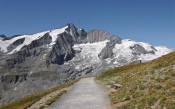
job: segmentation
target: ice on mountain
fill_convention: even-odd
[[[101,64],[101,60],[99,59],[98,54],[100,54],[100,53],[104,47],[105,47],[107,42],[110,42],[107,40],[105,41],[93,43],[77,44],[73,46],[73,49],[76,50],[81,50],[80,55],[77,57],[74,58],[83,58],[85,59],[80,62],[78,64],[77,62],[76,69],[84,69],[88,67],[92,67],[90,66]]]
[[[135,55],[133,54],[133,50],[131,49],[130,48],[134,46],[136,44],[137,44],[143,47],[147,52],[154,51],[155,53],[156,54],[152,54],[150,53],[137,55],[137,60],[141,60],[145,62],[146,61],[152,60],[168,53],[172,51],[173,50],[169,49],[168,48],[163,46],[155,47],[155,48],[154,50],[153,46],[147,43],[141,42],[136,42],[128,39],[124,39],[121,44],[116,44],[113,50],[114,56],[114,57],[116,60],[113,64],[117,64],[117,58],[118,59],[122,59],[122,58],[128,61],[128,62],[132,62],[133,59],[135,59]]]

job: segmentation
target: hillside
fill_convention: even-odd
[[[175,52],[163,56],[157,59],[153,60],[149,62],[138,64],[132,64],[115,68],[110,70],[108,70],[100,74],[96,79],[98,82],[107,87],[111,90],[110,95],[111,101],[113,105],[113,107],[118,108],[116,107],[124,109],[123,108],[131,109],[138,108],[136,109],[150,108],[155,109],[159,108],[163,109],[174,109],[175,107]],[[115,83],[122,85],[122,87],[118,89],[114,89],[113,86],[114,82]]]

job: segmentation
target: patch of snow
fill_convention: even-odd
[[[115,62],[114,60],[113,64],[118,64],[118,61],[122,60],[121,59],[129,61],[127,62],[132,62],[133,59],[136,58],[134,54],[133,56],[133,51],[129,48],[131,47],[135,45],[135,44],[139,44],[141,46],[147,51],[150,52],[148,51],[153,51],[156,53],[154,54],[150,54],[152,53],[137,55],[137,60],[147,61],[152,60],[168,53],[172,52],[174,50],[172,50],[168,48],[163,46],[158,46],[154,48],[158,51],[155,51],[150,44],[142,42],[136,42],[129,39],[124,39],[121,44],[116,44],[113,50]]]
[[[64,63],[65,65],[69,65],[69,63],[67,62]]]
[[[24,83],[22,83],[18,86],[20,86]]]
[[[114,64],[118,64],[118,61],[117,60],[112,63]]]
[[[159,55],[164,55],[168,53],[173,51],[173,50],[168,48],[164,46],[156,46],[155,49],[157,50],[156,54],[158,55],[161,54]]]
[[[17,37],[15,37],[9,40],[5,40],[5,41],[0,40],[0,47],[3,52],[8,52],[7,47],[14,42],[19,39],[25,38],[24,43],[20,45],[10,52],[7,54],[11,54],[15,52],[15,51],[19,51],[22,47],[29,44],[34,40],[38,38],[38,36],[42,36],[49,31],[44,31],[46,32],[43,32],[31,35],[24,35]]]
[[[17,87],[15,87],[14,90],[17,90]]]
[[[56,29],[50,32],[49,34],[52,38],[52,42],[50,44],[51,46],[54,45],[56,40],[58,36],[58,34],[60,34],[66,31],[64,30],[68,28],[68,26],[66,26],[60,29]]]
[[[115,62],[114,60],[113,64],[117,64],[119,60],[120,61],[122,59],[126,60],[131,61],[132,57],[133,57],[132,50],[129,48],[132,46],[134,46],[135,42],[127,39],[126,40],[122,40],[122,44],[116,44],[114,48],[113,49],[114,56]]]
[[[76,66],[76,69],[84,69],[88,67],[96,67],[93,65],[100,65],[101,63],[101,61],[98,56],[103,48],[105,47],[107,42],[110,42],[108,40],[104,41],[92,43],[78,44],[77,44],[73,46],[73,49],[76,50],[81,50],[79,57],[77,54],[77,57],[75,57],[74,62],[75,60],[76,59],[84,58],[83,61],[79,62]]]
[[[71,36],[73,36],[73,32],[71,28],[70,31]]]
[[[28,74],[31,75],[33,72],[32,71]]]
[[[111,63],[111,59],[109,58],[108,58],[104,60],[107,62],[105,63],[110,64]]]
[[[152,45],[148,44],[150,43],[138,42],[138,44],[142,46],[145,50],[149,52],[153,50]]]
[[[15,87],[14,90],[18,90],[16,89],[21,86],[23,83],[22,83],[20,84],[18,85],[20,86]]]
[[[165,55],[173,51],[173,50],[170,49],[164,46],[158,46],[154,48],[158,51],[155,51],[155,54],[147,54],[143,55],[143,53],[139,58],[139,60],[146,61],[152,60],[162,56],[163,55]]]
[[[0,37],[0,40],[2,40],[4,39]]]

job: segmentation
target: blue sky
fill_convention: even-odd
[[[0,0],[0,34],[4,34],[7,36],[11,36],[17,34],[30,34],[62,27],[63,26],[68,23],[73,23],[78,28],[83,28],[87,31],[94,29],[100,29],[105,30],[114,35],[120,36],[122,38],[127,38],[132,39],[138,41],[147,42],[154,45],[164,45],[175,49],[175,0]]]

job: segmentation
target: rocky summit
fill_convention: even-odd
[[[103,71],[107,69],[123,65],[130,63],[139,62],[145,62],[154,59],[171,52],[173,50],[163,46],[153,46],[147,43],[141,42],[136,42],[129,39],[123,39],[117,36],[112,35],[105,31],[101,30],[94,30],[87,32],[83,29],[78,29],[72,24],[68,24],[63,27],[64,28],[52,30],[29,35],[15,35],[9,38],[4,35],[0,35],[0,105],[2,105],[18,98],[20,98],[26,95],[45,90],[49,88],[72,80],[80,76],[91,75],[97,75]]]

